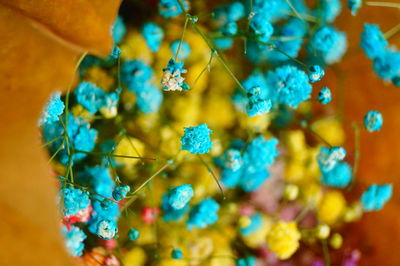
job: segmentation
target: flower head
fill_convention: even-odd
[[[161,84],[163,89],[167,91],[177,91],[188,90],[189,88],[188,84],[184,83],[184,78],[180,75],[187,72],[187,70],[183,68],[183,62],[178,63],[173,59],[171,58],[168,63],[168,66],[165,68],[163,68],[163,76],[161,80]]]
[[[149,82],[153,74],[153,69],[142,62],[137,60],[128,60],[124,62],[121,68],[121,79],[127,86],[130,91],[135,92],[141,89],[145,84]]]
[[[170,48],[173,56],[178,58],[180,60],[184,60],[188,58],[191,52],[191,49],[188,43],[184,41],[181,42],[181,40],[176,40],[171,43]],[[179,52],[178,56],[177,54],[179,45],[180,44]]]
[[[325,73],[324,69],[322,68],[318,65],[312,65],[309,69],[309,71],[308,76],[311,83],[313,83],[317,81],[321,80]]]
[[[190,231],[193,227],[204,228],[205,228],[210,225],[215,223],[218,219],[218,213],[217,213],[220,207],[218,203],[214,200],[210,198],[206,198],[199,203],[195,206],[193,208],[190,212],[190,214],[189,218],[187,222],[188,228]]]
[[[160,109],[163,99],[163,95],[161,90],[155,86],[148,84],[146,84],[136,91],[137,101],[137,106],[140,111],[146,114],[152,113],[156,113]]]
[[[84,247],[84,243],[83,242],[87,237],[85,233],[79,228],[74,226],[69,226],[69,229],[65,226],[62,227],[62,232],[64,236],[67,249],[72,256],[81,256],[83,252]]]
[[[324,87],[319,91],[318,96],[318,101],[322,104],[329,104],[332,99],[332,95],[330,89],[328,87]]]
[[[329,186],[336,187],[344,187],[348,185],[351,182],[352,178],[352,169],[348,163],[344,162],[340,162],[335,165],[331,170],[322,173],[322,183]]]
[[[154,23],[150,22],[148,22],[143,25],[142,30],[142,34],[148,46],[152,52],[157,52],[159,49],[161,45],[164,35],[163,29],[159,26]]]
[[[285,259],[290,258],[293,254],[299,247],[299,242],[301,235],[299,231],[295,222],[288,222],[280,221],[274,224],[273,224],[267,236],[267,244],[270,250],[276,254],[280,259]]]
[[[96,233],[100,238],[108,240],[114,238],[114,237],[118,231],[117,225],[116,225],[115,221],[107,219],[103,220],[102,220],[98,223]]]
[[[183,258],[183,254],[181,250],[176,248],[177,249],[173,249],[171,253],[171,257],[174,259],[181,259]]]
[[[343,147],[337,146],[338,147],[333,147],[329,148],[325,147],[321,147],[320,152],[318,155],[317,160],[319,165],[322,172],[327,172],[333,169],[334,168],[336,164],[344,159],[346,155],[346,151]]]
[[[76,215],[82,210],[84,210],[88,208],[90,204],[89,194],[83,190],[71,187],[69,187],[61,189],[61,194],[63,202],[63,215],[68,218],[68,217]]]
[[[179,4],[178,0],[160,0],[158,5],[160,14],[164,17],[167,18],[175,17],[184,12]],[[185,9],[187,10],[189,7],[188,1],[184,0],[182,2]]]
[[[368,132],[370,132],[379,131],[381,128],[383,124],[383,117],[381,113],[377,111],[368,111],[364,117],[364,125]]]
[[[347,5],[351,12],[354,17],[356,15],[358,10],[362,5],[362,0],[347,0]]]
[[[138,239],[140,235],[139,231],[133,228],[132,228],[128,231],[128,235],[129,239],[133,241]]]
[[[311,51],[314,51],[321,55],[325,63],[332,64],[338,62],[343,56],[347,49],[347,39],[346,34],[342,32],[337,30],[331,26],[323,26],[315,32],[311,39],[310,45]]]
[[[369,58],[374,59],[377,57],[381,56],[384,52],[388,44],[388,43],[381,31],[378,25],[365,23],[364,25],[364,29],[361,35],[361,42],[360,44],[365,53]]]
[[[212,147],[212,143],[210,137],[212,131],[208,128],[206,124],[202,124],[196,127],[184,127],[184,135],[181,139],[181,145],[182,143],[181,149],[186,150],[193,154],[201,154],[208,153]]]
[[[251,216],[250,219],[250,223],[246,226],[240,228],[240,233],[245,236],[247,236],[255,232],[259,229],[260,229],[263,223],[263,220],[261,215],[257,213],[257,214]]]
[[[253,16],[250,22],[250,27],[258,40],[262,42],[268,42],[274,31],[274,29],[268,18],[263,14],[260,13]]]
[[[374,211],[382,209],[385,203],[391,198],[393,189],[391,184],[377,185],[379,184],[374,184],[370,186],[369,186],[367,190],[362,194],[361,199],[362,205],[365,211]]]
[[[169,191],[168,194],[168,200],[169,204],[173,209],[178,210],[184,208],[188,203],[193,196],[194,192],[192,188],[189,184],[185,184],[174,188]]]
[[[130,190],[130,186],[126,185],[121,185],[116,187],[115,187],[113,192],[112,193],[113,198],[118,201],[119,201],[125,198],[127,194],[128,194]]]
[[[308,81],[308,76],[304,71],[300,70],[293,66],[287,65],[275,69],[275,71],[269,71],[267,74],[267,83],[269,87],[272,101],[274,102],[288,105],[293,108],[297,108],[300,103],[310,98],[311,94],[312,88]]]
[[[121,16],[118,16],[115,21],[112,30],[114,43],[117,44],[119,44],[122,40],[124,37],[126,33],[126,27],[123,20]]]
[[[256,258],[253,256],[247,256],[243,258],[239,258],[236,262],[236,266],[254,266],[256,263]]]
[[[65,106],[61,99],[61,93],[59,92],[55,92],[50,98],[47,103],[43,112],[42,113],[39,123],[41,125],[45,123],[49,123],[58,121],[59,120],[59,116],[63,113]]]
[[[271,100],[263,98],[261,94],[261,88],[259,87],[254,87],[249,89],[247,94],[248,98],[248,102],[246,107],[248,115],[251,117],[269,112],[272,106]]]

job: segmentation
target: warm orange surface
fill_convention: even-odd
[[[366,7],[361,8],[357,17],[352,17],[346,10],[339,20],[339,28],[347,32],[350,40],[349,52],[342,62],[335,67],[336,77],[329,77],[332,88],[343,86],[344,94],[344,107],[345,119],[362,123],[363,116],[369,110],[379,110],[383,114],[384,122],[382,130],[378,133],[369,133],[362,128],[361,133],[361,156],[358,177],[360,181],[354,196],[358,197],[365,188],[365,184],[390,182],[394,184],[394,194],[392,200],[386,205],[382,211],[366,214],[360,222],[350,226],[347,232],[348,236],[347,244],[360,248],[363,254],[361,265],[400,265],[400,257],[398,253],[400,246],[400,123],[400,88],[387,84],[373,73],[371,60],[367,59],[358,45],[359,37],[364,22],[379,24],[383,32],[385,32],[400,22],[400,11],[392,8]],[[347,148],[352,155],[353,139],[353,134],[350,126],[346,126],[348,130]],[[400,48],[400,33],[390,38],[390,43],[395,44]],[[343,76],[343,80],[339,81],[339,76]],[[327,75],[334,74],[330,71]]]
[[[63,245],[58,224],[60,220],[56,207],[56,183],[51,178],[47,155],[40,147],[41,143],[37,123],[39,115],[51,91],[66,89],[71,82],[76,63],[83,52],[88,51],[106,55],[111,48],[110,27],[115,18],[119,0],[108,1],[100,6],[100,1],[53,1],[20,1],[0,1],[0,124],[0,214],[0,265],[66,265],[70,264]],[[61,13],[51,11],[57,8]],[[87,15],[91,18],[82,19]],[[95,34],[92,30],[99,30]]]

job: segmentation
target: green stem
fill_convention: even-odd
[[[396,8],[400,9],[400,4],[396,3],[388,2],[380,2],[370,1],[366,1],[365,4],[369,6],[374,6],[385,7],[389,7]]]
[[[44,147],[45,147],[56,141],[61,138],[65,136],[63,134],[57,137],[52,139],[53,140],[48,141],[41,146]]]
[[[184,37],[186,31],[189,18],[187,17],[186,17],[183,30],[181,38],[177,49],[175,57],[175,61],[177,61],[178,57],[181,47]]]
[[[218,186],[219,189],[222,195],[224,201],[226,198],[224,192],[220,183],[216,175],[213,170],[200,154],[197,154],[197,155],[203,164],[204,165],[205,165],[207,169],[213,177]]]
[[[61,150],[64,146],[65,139],[64,139],[59,147],[56,151],[50,158],[48,161],[49,164],[56,156]]]
[[[246,90],[242,85],[240,82],[233,73],[225,61],[220,54],[219,50],[215,47],[211,40],[202,32],[196,24],[197,20],[197,17],[194,17],[188,13],[187,13],[181,0],[177,0],[184,13],[186,18],[188,18],[193,28],[201,37],[212,51],[215,51],[215,55],[220,63],[221,63],[227,72],[240,88],[246,91]]]
[[[331,262],[330,264],[330,256],[329,251],[328,244],[326,239],[322,240],[321,239],[322,248],[324,257],[325,265],[326,266],[330,266]]]
[[[286,2],[289,6],[291,10],[292,10],[296,17],[298,17],[300,20],[305,21],[298,11],[296,9],[292,4],[290,1],[291,0],[285,0]]]
[[[389,30],[385,33],[384,32],[384,36],[387,40],[388,39],[394,35],[398,32],[400,31],[400,23],[398,24]]]
[[[141,185],[133,192],[130,195],[135,197],[130,198],[121,210],[121,212],[127,208],[135,201],[137,197],[135,195],[142,189],[154,178],[158,175],[166,168],[172,164],[173,163],[169,161],[164,165],[157,171],[151,176]]]
[[[206,70],[210,71],[210,68],[214,53],[214,51],[211,51],[210,59],[209,60],[205,68],[203,69],[195,80],[194,84],[193,85],[194,88],[195,86],[202,75]]]

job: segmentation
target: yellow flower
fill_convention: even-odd
[[[148,65],[152,64],[153,59],[153,55],[149,48],[148,47],[142,35],[139,33],[135,31],[129,31],[123,42],[120,46],[121,52],[121,58],[125,59],[134,60],[139,60],[143,62]]]
[[[329,143],[334,146],[337,146],[342,145],[345,139],[345,133],[343,128],[341,124],[337,119],[330,118],[326,118],[317,121],[312,124],[311,128],[319,135]]]
[[[244,242],[248,247],[252,248],[256,248],[260,246],[261,244],[265,242],[265,239],[267,235],[270,230],[272,223],[272,219],[266,216],[262,216],[262,225],[259,229],[247,236],[242,236],[242,238]]]
[[[115,150],[114,154],[118,155],[137,156],[142,157],[144,152],[144,145],[140,140],[130,137],[123,137],[121,141],[118,144]],[[125,166],[131,166],[135,165],[140,161],[137,159],[115,157],[115,161],[118,163],[122,164]]]
[[[270,250],[276,254],[280,259],[287,259],[291,257],[296,251],[299,247],[299,242],[301,235],[297,227],[296,222],[288,222],[280,221],[274,224],[273,224],[267,236],[266,240]]]
[[[340,192],[336,191],[330,191],[324,195],[319,205],[318,212],[319,219],[325,223],[329,225],[331,225],[338,221],[339,217],[340,219],[346,207],[346,202],[344,197]]]
[[[146,254],[142,248],[136,247],[125,253],[125,254],[123,258],[124,262],[124,265],[129,266],[140,266],[145,264],[146,258]]]
[[[205,102],[201,116],[203,120],[207,122],[208,125],[212,128],[227,128],[232,126],[234,122],[235,116],[234,118],[234,113],[233,107],[229,99],[220,95],[211,95]]]
[[[112,87],[114,83],[114,79],[103,69],[97,66],[93,66],[86,70],[85,74],[84,79],[93,83],[97,86],[103,89],[107,92],[108,92],[111,87]]]

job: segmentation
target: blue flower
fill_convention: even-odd
[[[189,218],[187,222],[187,226],[189,230],[193,229],[195,227],[201,228],[205,228],[210,225],[214,224],[218,219],[218,211],[220,207],[218,203],[214,200],[210,198],[206,198],[199,203],[195,206],[193,208],[190,212]]]
[[[55,92],[50,98],[47,103],[44,110],[41,115],[40,122],[39,120],[39,125],[41,125],[45,123],[49,123],[58,121],[59,120],[59,116],[63,113],[65,106],[61,99],[61,93],[59,92]]]
[[[81,106],[87,110],[92,114],[96,113],[103,105],[105,96],[105,92],[90,82],[81,82],[78,86],[74,92],[77,101]]]
[[[391,198],[393,189],[391,184],[377,185],[379,184],[374,184],[370,186],[369,186],[367,190],[362,194],[361,198],[361,202],[364,209],[364,210],[369,211],[374,211],[382,209],[385,203]]]
[[[238,33],[238,27],[236,22],[232,21],[223,25],[220,29],[221,33],[225,36],[232,36]]]
[[[63,215],[67,218],[71,216],[77,215],[81,210],[85,210],[89,207],[90,203],[89,194],[86,192],[80,189],[76,189],[71,187],[66,187],[68,188],[63,188],[61,191],[61,196],[63,203]]]
[[[113,58],[115,60],[117,60],[120,56],[122,52],[120,48],[118,46],[114,46],[112,50],[110,55],[112,59]]]
[[[105,219],[98,222],[97,227],[96,233],[98,237],[108,240],[114,238],[118,230],[116,223],[114,220]]]
[[[243,236],[247,236],[255,232],[261,228],[263,223],[263,220],[261,215],[257,213],[250,217],[250,223],[248,226],[241,228],[240,227],[240,232]]]
[[[183,11],[179,4],[178,0],[160,0],[158,5],[160,14],[164,17],[167,18],[175,17],[182,13],[183,13]],[[188,9],[189,5],[188,6],[188,1],[184,0],[183,1],[183,5],[186,10]]]
[[[223,168],[222,172],[221,173],[221,178],[220,180],[226,187],[231,188],[232,188],[238,185],[242,177],[243,170],[240,168],[238,170],[234,171],[230,168]]]
[[[243,81],[242,80],[242,85],[246,90],[248,92],[254,87],[260,87],[261,96],[264,98],[268,98],[269,97],[269,93],[268,86],[266,80],[264,76],[260,71],[256,70],[255,70],[248,78]]]
[[[173,59],[171,58],[168,63],[167,67],[163,69],[163,76],[161,80],[161,84],[163,89],[167,91],[180,91],[184,90],[185,91],[189,89],[189,85],[183,82],[184,78],[180,75],[187,72],[187,70],[183,68],[183,62],[177,62]]]
[[[377,111],[368,111],[364,117],[364,125],[368,132],[370,132],[379,131],[381,128],[383,124],[383,117],[381,113]]]
[[[311,52],[317,52],[321,56],[325,63],[332,64],[338,62],[343,56],[347,49],[347,39],[346,34],[342,32],[337,30],[331,26],[323,26],[315,32],[311,39],[310,46]]]
[[[339,162],[341,163],[338,163],[330,170],[322,173],[322,182],[324,185],[341,188],[346,186],[351,182],[352,178],[352,169],[348,163],[344,162]]]
[[[321,147],[320,152],[317,157],[317,161],[322,172],[326,172],[330,171],[334,168],[336,164],[344,159],[346,155],[346,151],[343,147],[337,146],[329,148],[325,147]]]
[[[164,35],[163,29],[159,26],[153,23],[149,22],[148,22],[143,25],[142,30],[142,34],[148,46],[152,52],[157,52],[159,49],[161,45]]]
[[[142,62],[137,60],[128,60],[124,62],[121,68],[121,79],[127,86],[130,91],[135,92],[141,89],[151,78],[153,74],[153,69]]]
[[[172,221],[177,221],[187,213],[189,212],[189,204],[187,203],[184,207],[180,209],[173,209],[169,202],[169,193],[167,193],[162,196],[162,206],[161,204],[164,213],[163,214],[163,219],[165,222]]]
[[[351,12],[354,17],[356,15],[358,10],[361,6],[362,4],[362,0],[347,0],[347,5]]]
[[[181,259],[183,258],[183,254],[181,250],[179,249],[173,249],[171,253],[171,257],[174,259]]]
[[[244,171],[239,183],[239,186],[246,192],[251,192],[255,191],[260,188],[263,183],[269,178],[269,173],[265,170],[260,170],[248,168],[247,167]]]
[[[264,14],[257,14],[251,19],[250,23],[250,27],[257,38],[259,40],[266,43],[268,42],[274,31],[274,29],[272,25]]]
[[[123,20],[121,16],[118,16],[115,21],[113,27],[112,31],[114,43],[117,44],[118,44],[121,42],[125,35],[127,30]]]
[[[116,187],[115,187],[113,192],[112,193],[113,198],[118,201],[119,201],[125,198],[127,194],[128,194],[130,190],[130,186],[126,185],[121,185]]]
[[[259,136],[254,139],[249,143],[243,156],[244,161],[247,168],[251,168],[248,172],[255,172],[260,169],[264,169],[270,166],[275,160],[279,153],[277,149],[278,139],[272,138],[267,141],[263,136]]]
[[[233,38],[232,38],[226,37],[228,38],[218,38],[214,39],[214,43],[216,47],[220,50],[225,50],[230,49],[233,45],[234,41]]]
[[[253,256],[246,256],[246,257],[238,259],[236,262],[236,266],[255,266],[256,262],[256,258]]]
[[[77,178],[78,183],[83,186],[89,187],[93,191],[100,195],[105,197],[110,198],[114,189],[115,184],[111,176],[109,169],[103,166],[95,166],[91,167],[86,167],[78,173]],[[95,199],[101,200],[104,198],[94,195]]]
[[[194,192],[190,184],[186,184],[174,188],[169,191],[168,194],[168,202],[171,207],[176,210],[178,210],[184,208],[188,203],[193,196]]]
[[[222,159],[223,166],[232,170],[232,171],[236,171],[242,167],[243,165],[243,159],[240,150],[232,148],[230,148],[225,151],[225,152]]]
[[[181,43],[180,50],[179,48],[179,53],[177,58],[180,60],[184,60],[188,58],[191,52],[191,49],[188,43],[184,41],[182,41],[182,44],[180,40],[179,40],[175,40],[175,41],[171,43],[170,48],[174,57],[176,57],[176,54],[178,50],[179,44]]]
[[[67,249],[72,256],[81,256],[83,252],[84,246],[84,241],[87,237],[85,233],[80,229],[79,228],[71,225],[69,230],[66,226],[62,226],[62,229],[61,229],[65,239],[65,242]]]
[[[317,81],[321,80],[325,73],[324,69],[322,68],[318,65],[312,65],[309,69],[308,76],[311,83],[313,83]]]
[[[330,103],[332,99],[332,95],[330,89],[328,87],[324,87],[319,91],[318,96],[318,101],[322,104],[326,104]]]
[[[322,19],[326,21],[327,22],[333,22],[340,13],[342,8],[342,6],[340,0],[322,0],[321,3],[321,9],[316,10],[314,13],[318,16],[320,11],[321,13]]]
[[[400,76],[400,52],[388,50],[385,50],[382,54],[374,59],[374,61],[373,66],[376,73],[382,78],[386,80],[391,80],[396,77]]]
[[[201,154],[208,153],[212,147],[212,143],[210,137],[212,131],[208,128],[206,124],[202,124],[196,127],[184,127],[184,135],[181,139],[181,150],[186,150],[193,154]]]
[[[134,241],[138,239],[140,235],[139,231],[133,228],[131,228],[128,232],[128,236],[131,241]]]
[[[374,59],[383,55],[387,46],[388,46],[388,43],[381,31],[378,25],[374,24],[369,24],[365,23],[364,25],[364,29],[361,35],[361,40],[360,45],[364,51],[367,57]]]
[[[136,91],[137,101],[137,105],[140,111],[141,111],[146,114],[152,113],[156,113],[160,108],[163,100],[163,95],[160,89],[152,85],[145,84],[142,88],[141,88]]]
[[[261,88],[257,86],[250,89],[249,89],[247,94],[248,98],[248,102],[246,108],[248,115],[251,117],[269,112],[272,106],[271,100],[270,99],[266,99],[262,97]]]
[[[288,105],[293,108],[297,108],[299,104],[311,97],[312,88],[308,81],[308,77],[306,73],[300,70],[293,66],[287,65],[275,69],[275,71],[268,71],[266,79],[269,89],[271,93],[271,100],[274,102]]]
[[[234,22],[244,17],[245,15],[245,9],[244,4],[238,1],[236,1],[230,3],[226,5],[221,6],[215,9],[212,14],[214,19],[218,21],[221,24],[225,24],[229,22]]]

